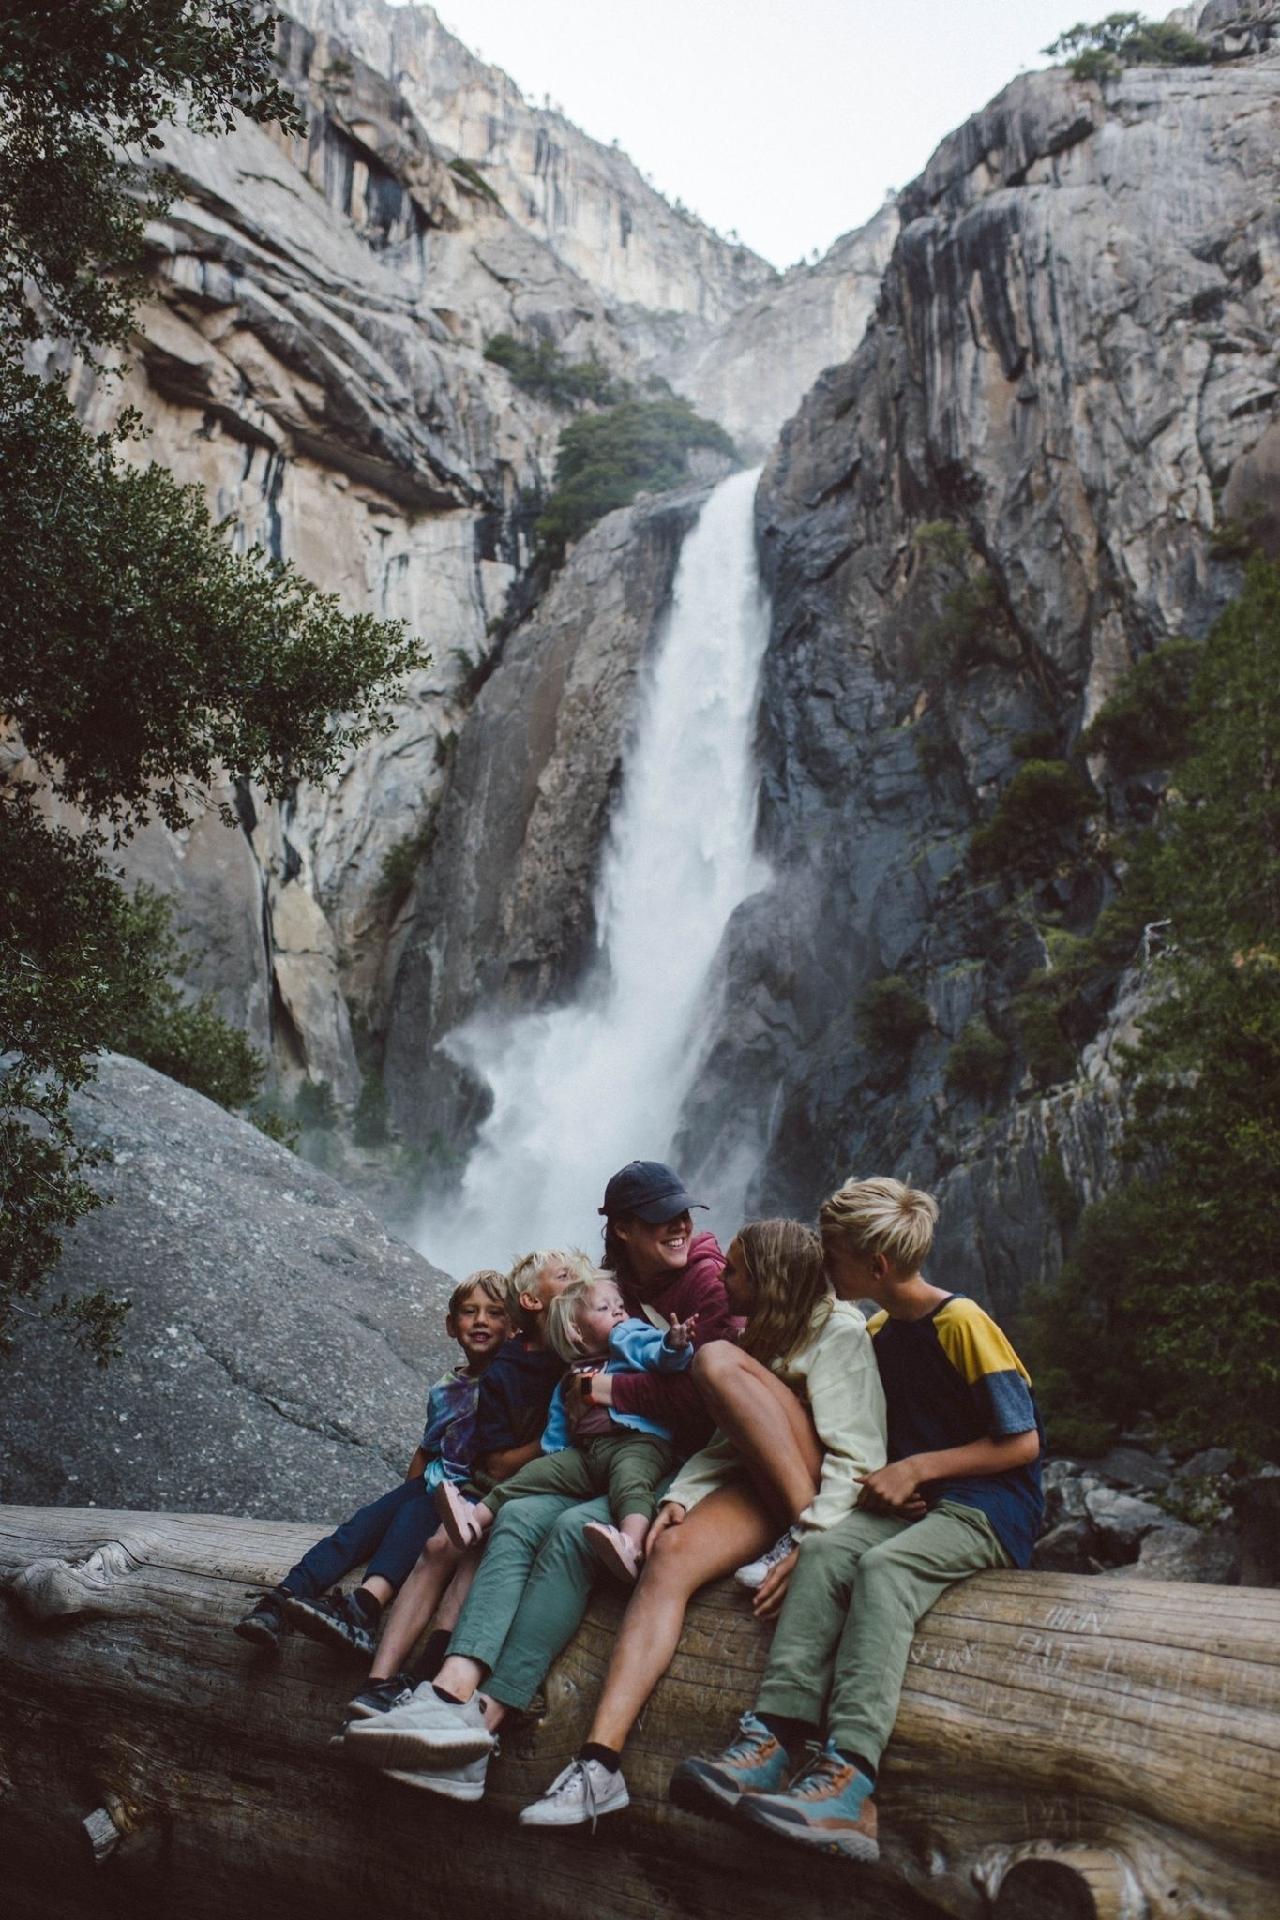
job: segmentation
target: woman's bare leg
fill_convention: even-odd
[[[430,1619],[458,1568],[462,1555],[450,1542],[441,1527],[433,1534],[407,1577],[387,1615],[370,1673],[371,1681],[383,1680],[402,1670],[415,1643]]]
[[[472,1585],[483,1551],[483,1544],[478,1544],[468,1549],[458,1565],[435,1612],[434,1623],[436,1629],[451,1632],[457,1624],[463,1604]]]
[[[728,1341],[716,1341],[698,1351],[692,1369],[710,1414],[734,1447],[757,1492],[783,1527],[794,1521],[815,1496],[824,1452],[804,1404],[767,1369]]]
[[[675,1653],[690,1596],[700,1587],[751,1559],[773,1541],[775,1526],[750,1487],[722,1487],[697,1505],[680,1524],[668,1526],[656,1538],[617,1636],[604,1686],[588,1739],[620,1751],[636,1719]]]

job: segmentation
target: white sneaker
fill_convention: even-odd
[[[572,1826],[590,1823],[594,1832],[598,1816],[627,1808],[629,1796],[621,1770],[611,1771],[595,1759],[585,1761],[574,1760],[556,1778],[544,1796],[519,1812],[520,1825],[546,1827]]]
[[[475,1802],[483,1797],[488,1765],[497,1747],[473,1760],[430,1771],[385,1769],[386,1777],[405,1785],[458,1801]]]
[[[750,1590],[757,1590],[772,1570],[793,1551],[799,1543],[793,1531],[789,1529],[769,1549],[755,1560],[737,1569],[733,1577],[741,1585]]]
[[[375,1717],[350,1721],[344,1733],[344,1748],[353,1760],[385,1770],[398,1769],[416,1770],[472,1761],[491,1752],[496,1740],[485,1724],[479,1695],[461,1704],[441,1700],[429,1681],[418,1687],[407,1703]]]

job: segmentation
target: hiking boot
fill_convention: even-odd
[[[283,1611],[287,1596],[281,1590],[276,1589],[261,1595],[254,1606],[232,1629],[235,1633],[256,1647],[278,1652],[282,1641],[291,1629]]]
[[[807,1846],[810,1850],[840,1855],[866,1864],[879,1859],[876,1812],[871,1781],[828,1740],[782,1793],[747,1792],[741,1798],[736,1809],[740,1816],[779,1835]]]
[[[743,1793],[774,1793],[784,1787],[793,1769],[787,1750],[756,1716],[748,1712],[740,1720],[738,1737],[715,1759],[691,1758],[680,1763],[670,1779],[669,1798],[686,1811],[724,1815],[734,1812]]]
[[[407,1786],[459,1801],[472,1802],[480,1800],[483,1796],[489,1763],[499,1750],[496,1740],[494,1748],[469,1762],[460,1762],[432,1771],[387,1769],[384,1776]]]
[[[522,1826],[555,1827],[590,1824],[594,1832],[598,1817],[628,1807],[629,1796],[621,1770],[612,1771],[594,1759],[573,1761],[555,1779],[543,1797],[520,1811],[519,1822]]]
[[[354,1719],[366,1719],[375,1717],[406,1703],[413,1697],[413,1685],[406,1673],[400,1672],[383,1681],[372,1681],[348,1702],[349,1715]]]
[[[642,1551],[618,1528],[598,1522],[590,1522],[583,1529],[583,1538],[598,1563],[616,1578],[630,1585],[635,1583],[643,1560]]]
[[[292,1625],[309,1638],[327,1645],[335,1646],[370,1661],[376,1649],[375,1635],[370,1629],[367,1614],[354,1594],[344,1594],[336,1589],[329,1594],[313,1597],[288,1596],[284,1603],[286,1613]]]
[[[799,1543],[794,1533],[789,1529],[770,1548],[755,1560],[737,1569],[733,1576],[737,1583],[750,1590],[757,1590],[771,1571],[795,1549]]]
[[[493,1749],[494,1737],[485,1725],[478,1695],[461,1704],[442,1700],[429,1682],[416,1689],[408,1702],[371,1717],[353,1720],[347,1727],[343,1743],[349,1755],[359,1763],[387,1770],[447,1769],[451,1763],[473,1760]]]

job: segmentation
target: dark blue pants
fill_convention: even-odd
[[[279,1583],[286,1591],[300,1598],[313,1598],[329,1589],[348,1572],[367,1561],[366,1575],[380,1575],[397,1590],[415,1563],[425,1543],[439,1524],[432,1490],[426,1489],[424,1476],[414,1476],[355,1513],[333,1533],[316,1543]]]

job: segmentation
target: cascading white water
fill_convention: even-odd
[[[498,1024],[477,1016],[445,1042],[449,1052],[490,1085],[494,1101],[453,1201],[433,1203],[418,1223],[416,1242],[427,1257],[457,1275],[484,1263],[506,1266],[517,1251],[546,1244],[599,1245],[596,1209],[608,1175],[631,1158],[667,1160],[700,1059],[709,1009],[708,988],[718,947],[734,909],[768,879],[754,848],[758,783],[752,747],[760,668],[768,632],[768,610],[758,580],[752,527],[757,472],[736,474],[718,486],[684,543],[675,578],[672,609],[644,693],[633,745],[624,760],[622,798],[608,838],[597,905],[599,955],[574,1004]]]

